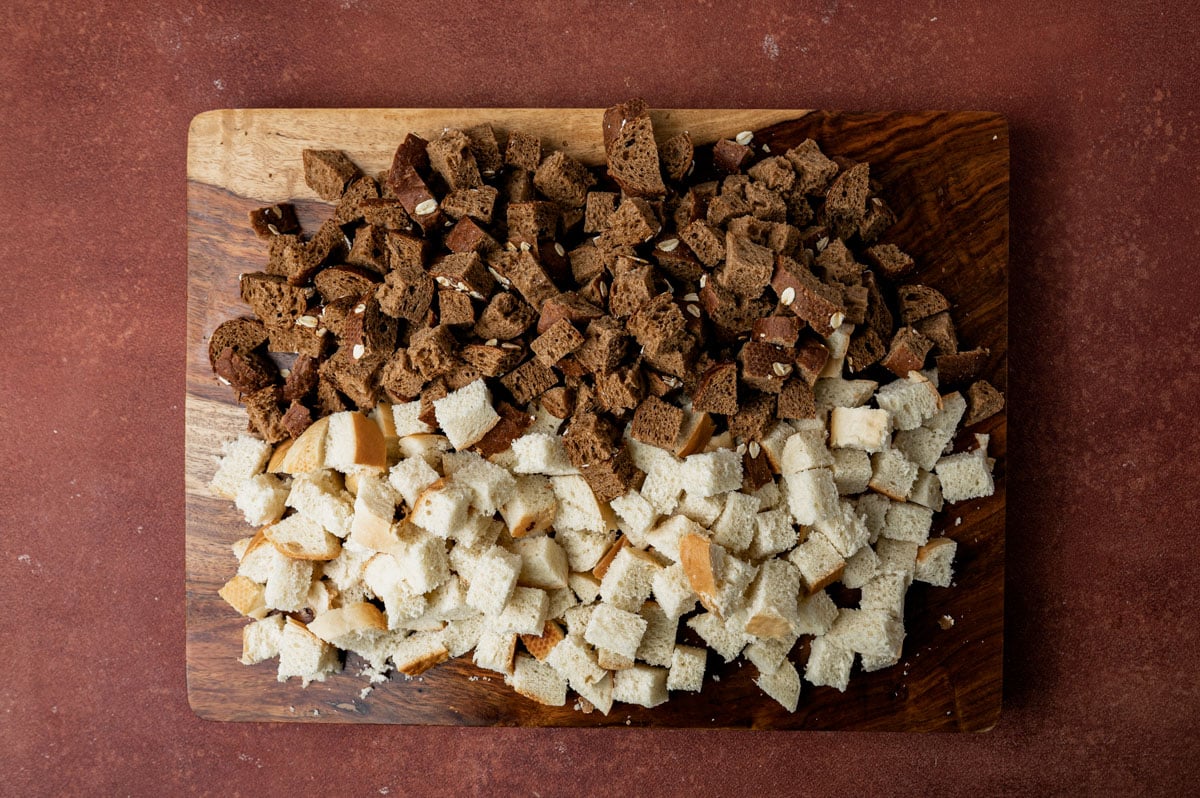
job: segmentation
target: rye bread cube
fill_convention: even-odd
[[[715,279],[723,287],[739,296],[748,297],[756,297],[761,295],[771,280],[774,269],[774,254],[768,249],[754,243],[747,238],[727,231],[725,242],[726,264],[716,272]]]
[[[795,315],[782,315],[766,316],[755,320],[752,329],[752,339],[763,343],[786,347],[791,347],[795,345],[803,325],[802,321]]]
[[[584,165],[561,150],[553,153],[544,159],[537,167],[534,174],[534,185],[544,196],[565,207],[576,208],[582,207],[586,200],[588,189],[597,182]]]
[[[485,341],[496,339],[500,341],[508,341],[519,337],[535,323],[537,315],[531,306],[511,292],[503,291],[495,294],[481,313],[474,329],[476,336]]]
[[[433,301],[435,286],[434,280],[420,267],[407,264],[397,266],[388,272],[383,283],[376,288],[376,297],[383,312],[397,319],[402,319],[415,323],[420,323],[426,318]]]
[[[597,243],[602,246],[614,247],[638,245],[651,239],[660,231],[661,226],[649,202],[643,199],[634,197],[627,197],[622,200],[617,209],[609,218],[607,228],[601,234]]]
[[[785,381],[793,372],[792,354],[785,348],[750,340],[743,345],[738,356],[741,367],[741,379],[743,383],[762,392],[775,394],[779,393]]]
[[[728,415],[736,414],[739,408],[737,384],[738,380],[737,363],[725,362],[711,366],[704,374],[693,393],[693,411],[716,413]]]
[[[505,164],[531,173],[536,170],[542,159],[542,148],[540,138],[520,131],[513,131],[509,133],[504,159]]]
[[[609,225],[609,220],[618,207],[620,200],[620,194],[616,192],[598,191],[588,191],[585,202],[585,213],[583,225],[584,232],[590,234],[597,234],[603,232]]]
[[[638,441],[653,445],[668,451],[673,451],[682,431],[685,415],[683,410],[654,396],[648,396],[638,407],[634,414],[629,436]]]
[[[499,244],[475,220],[468,216],[464,216],[457,222],[444,239],[444,245],[453,253],[476,253],[482,256],[499,249]]]
[[[787,219],[787,204],[779,193],[757,182],[751,182],[745,186],[744,193],[752,215],[756,218],[765,222],[784,223]]]
[[[609,300],[609,308],[612,314],[618,318],[627,318],[635,313],[655,296],[656,292],[653,267],[648,264],[641,264],[618,270],[612,282]]]
[[[557,234],[561,218],[561,211],[557,203],[539,200],[510,203],[507,208],[508,241],[519,246],[523,244],[533,247],[540,241],[554,239]]]
[[[778,395],[776,415],[781,419],[801,419],[816,418],[817,410],[813,387],[799,377],[793,376],[784,383]]]
[[[564,318],[557,322],[531,342],[530,347],[540,361],[547,366],[552,366],[568,355],[576,351],[584,342],[584,338],[568,320]]]
[[[510,393],[519,404],[528,404],[543,393],[558,384],[559,378],[550,368],[544,365],[536,359],[530,359],[501,378],[500,382]]]
[[[592,412],[578,412],[571,420],[563,437],[563,443],[572,463],[581,469],[590,464],[604,462],[615,456],[620,448],[620,429],[607,416]]]
[[[633,197],[657,197],[666,194],[666,187],[662,180],[658,149],[648,107],[643,100],[633,99],[606,109],[602,119],[602,130],[609,177],[618,184],[626,195]]]
[[[869,248],[864,252],[868,263],[878,270],[887,279],[895,281],[907,276],[915,271],[915,263],[913,259],[893,244],[881,244]]]
[[[281,272],[292,285],[302,286],[310,282],[314,274],[326,263],[341,259],[346,250],[345,243],[345,236],[340,227],[333,219],[327,219],[309,241],[291,244],[283,250],[281,258]]]
[[[428,381],[444,375],[462,364],[458,356],[459,345],[449,327],[442,325],[424,328],[413,333],[411,337],[408,352],[411,361]]]
[[[771,280],[771,285],[782,304],[808,323],[819,335],[828,336],[843,322],[846,310],[841,303],[840,293],[821,282],[808,267],[798,261],[786,256],[776,256],[774,274]]]
[[[680,236],[696,256],[706,267],[713,268],[725,259],[725,241],[717,229],[703,220],[694,220],[680,231]]]
[[[911,371],[919,371],[924,368],[925,362],[933,343],[911,327],[901,327],[893,337],[887,353],[880,362],[886,368],[898,377],[905,377]]]
[[[352,245],[346,257],[347,264],[369,269],[383,276],[390,269],[389,256],[386,239],[386,228],[378,225],[369,223],[359,228],[355,233]]]
[[[582,344],[575,353],[576,358],[582,367],[593,374],[602,374],[613,370],[621,361],[625,355],[628,347],[629,337],[625,332],[625,326],[610,315],[588,321]]]
[[[503,275],[533,308],[541,308],[548,302],[557,296],[559,292],[547,273],[532,252],[522,250],[514,254],[507,262],[507,270]]]
[[[497,200],[499,195],[499,190],[492,186],[482,185],[474,188],[458,189],[449,193],[442,199],[441,206],[444,213],[453,219],[460,220],[468,217],[474,219],[483,224],[488,224],[492,222]]]
[[[340,199],[349,183],[361,174],[357,166],[341,150],[304,149],[302,153],[305,183],[322,199],[329,202],[335,202]]]
[[[740,173],[749,163],[753,155],[753,151],[749,146],[738,143],[730,139],[720,139],[713,145],[713,165],[720,172],[731,174]]]
[[[297,233],[301,230],[295,211],[294,205],[287,203],[279,203],[250,211],[248,215],[251,226],[257,236],[262,239],[267,239],[284,234]]]
[[[294,324],[307,310],[311,289],[298,287],[290,284],[284,278],[262,272],[254,272],[240,275],[240,291],[242,299],[249,305],[259,319],[268,327]]]
[[[432,170],[437,173],[451,190],[475,188],[482,184],[480,172],[471,147],[471,140],[460,129],[445,129],[440,136],[427,144],[427,152]]]
[[[659,146],[658,152],[663,174],[670,180],[676,182],[682,181],[692,170],[694,163],[694,147],[690,134],[686,131],[681,131],[662,142]]]
[[[476,299],[483,300],[487,299],[495,289],[496,284],[495,280],[488,270],[478,252],[471,251],[451,254],[441,257],[430,266],[429,273],[440,286],[464,292]]]
[[[597,375],[595,380],[596,400],[598,407],[621,417],[638,406],[647,393],[645,381],[642,370],[635,366],[625,366]]]
[[[818,252],[816,259],[816,272],[827,282],[834,282],[850,285],[861,284],[863,266],[854,259],[853,255],[841,239],[834,238]]]

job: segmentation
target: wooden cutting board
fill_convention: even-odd
[[[224,319],[249,313],[238,297],[238,274],[263,268],[266,250],[247,225],[247,211],[275,201],[295,201],[305,230],[312,232],[331,211],[303,184],[302,148],[341,148],[370,175],[386,169],[396,145],[410,131],[428,138],[444,128],[489,122],[500,131],[522,129],[592,165],[602,162],[599,109],[449,109],[299,110],[217,110],[196,117],[188,134],[188,311],[186,403],[186,570],[188,695],[193,710],[205,719],[470,725],[722,727],[777,729],[924,731],[981,731],[995,725],[1001,709],[1005,519],[1006,420],[1003,414],[980,425],[997,460],[995,496],[950,507],[935,522],[935,535],[943,531],[959,542],[955,585],[947,590],[914,583],[906,605],[907,636],[900,665],[869,675],[856,669],[846,693],[804,684],[797,713],[789,714],[753,685],[754,666],[726,665],[713,653],[702,693],[674,693],[669,703],[651,710],[617,704],[609,716],[538,705],[513,693],[496,673],[476,669],[466,657],[443,664],[417,679],[395,678],[362,695],[367,682],[355,674],[361,663],[352,655],[344,672],[321,684],[277,683],[273,662],[249,667],[239,664],[242,620],[216,594],[237,567],[229,544],[252,533],[231,502],[210,496],[206,488],[222,443],[245,429],[244,412],[211,374],[206,355],[208,335]],[[757,129],[756,141],[779,153],[811,136],[827,153],[867,161],[899,219],[886,237],[916,257],[921,279],[950,297],[962,342],[992,349],[985,377],[1006,390],[1008,237],[1008,129],[1001,115],[980,112],[838,113],[791,110],[667,110],[654,113],[655,129],[663,136],[687,129],[698,144]],[[803,669],[808,647],[801,643],[791,656]],[[946,630],[938,622],[946,615],[955,623]]]

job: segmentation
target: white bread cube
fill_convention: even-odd
[[[943,509],[944,503],[939,479],[935,474],[920,468],[910,493],[909,501],[929,508],[935,512],[939,512]]]
[[[922,545],[928,541],[933,515],[933,511],[926,507],[908,502],[893,502],[888,510],[882,536],[896,540],[906,540]]]
[[[705,530],[693,520],[681,515],[676,515],[663,520],[650,530],[646,537],[647,542],[657,552],[673,562],[678,562],[680,558],[679,549],[680,541],[686,534],[693,534],[706,535]]]
[[[467,522],[472,495],[471,491],[459,483],[443,478],[433,484],[421,493],[413,505],[410,520],[422,528],[442,538],[449,537]]]
[[[282,517],[286,507],[286,499],[290,491],[290,486],[284,483],[276,476],[269,474],[256,474],[243,481],[237,490],[236,505],[243,515],[247,523],[253,526],[262,526],[274,523]]]
[[[311,561],[295,559],[280,555],[275,557],[272,571],[265,584],[264,601],[269,609],[276,609],[286,612],[300,611],[306,607],[314,572],[314,567]]]
[[[727,494],[724,506],[720,515],[711,527],[713,541],[738,554],[745,552],[754,539],[757,522],[756,517],[761,506],[761,500],[755,495],[746,494],[739,491],[734,491]]]
[[[367,563],[363,573],[363,583],[371,594],[383,601],[388,621],[389,631],[409,627],[411,622],[421,618],[427,609],[427,600],[424,595],[413,591],[404,580],[398,562],[391,554],[376,554]]]
[[[798,571],[804,585],[806,595],[813,595],[841,577],[846,564],[845,560],[825,535],[819,531],[813,529],[805,540],[788,553],[786,558]]]
[[[495,616],[501,613],[516,589],[518,579],[522,565],[522,558],[497,546],[493,546],[480,556],[473,570],[467,595],[467,604],[488,616]]]
[[[824,428],[798,430],[786,440],[781,457],[780,470],[782,474],[793,474],[813,468],[832,466],[833,458],[826,444],[826,434]]]
[[[247,544],[239,558],[239,565],[237,571],[237,575],[246,577],[261,584],[265,584],[276,566],[276,560],[284,556],[268,541],[261,529]]]
[[[765,693],[790,712],[796,711],[801,690],[801,684],[799,675],[794,665],[789,661],[785,660],[775,671],[767,673],[760,671],[757,677],[754,681]]]
[[[864,451],[857,449],[839,448],[833,450],[832,455],[833,462],[831,469],[839,494],[844,496],[862,493],[867,490],[872,471],[870,456]]]
[[[550,479],[541,475],[521,475],[515,479],[513,495],[500,508],[500,512],[509,533],[512,537],[517,538],[540,535],[551,529],[557,512],[557,500]]]
[[[268,611],[264,597],[265,591],[263,585],[254,581],[243,575],[234,575],[218,592],[219,596],[223,599],[241,615],[254,619],[260,619],[266,616]]]
[[[860,588],[879,573],[879,560],[874,550],[868,544],[860,548],[855,554],[846,559],[846,565],[840,579],[841,583],[847,588],[856,589]]]
[[[672,658],[667,683],[668,690],[675,691],[686,691],[699,692],[702,688],[704,675],[706,667],[706,656],[707,652],[705,648],[683,645],[677,645],[672,652]]]
[[[763,511],[756,514],[752,541],[746,552],[748,559],[758,560],[787,551],[796,545],[798,537],[798,529],[792,522],[788,511],[782,508]]]
[[[380,427],[363,413],[347,411],[330,414],[325,442],[324,467],[347,473],[362,470],[374,470],[387,468],[387,446]]]
[[[559,528],[555,535],[555,539],[562,547],[566,554],[570,571],[590,571],[596,567],[615,542],[616,534],[611,532],[602,532],[578,531],[572,528]]]
[[[795,433],[796,427],[785,421],[777,421],[758,442],[762,452],[767,458],[769,464],[774,473],[781,473],[784,449],[789,438]]]
[[[579,692],[580,685],[593,684],[603,679],[606,674],[605,670],[599,666],[595,651],[585,644],[581,635],[569,634],[566,638],[553,647],[544,660],[567,680],[572,688]]]
[[[540,402],[535,406],[527,406],[526,410],[533,419],[527,432],[532,433],[544,433],[552,435],[556,435],[565,419],[559,418],[550,412]]]
[[[482,549],[497,542],[503,529],[503,523],[489,516],[468,512],[466,521],[455,530],[451,537],[459,544],[471,548]]]
[[[605,533],[616,530],[616,520],[615,515],[607,504],[598,501],[589,485],[582,476],[573,475],[551,477],[551,483],[558,502],[554,524],[555,529],[560,532],[566,530],[581,532]]]
[[[878,655],[860,655],[860,661],[863,672],[868,673],[889,668],[895,665],[899,662],[902,651],[898,650],[891,653]]]
[[[307,625],[309,631],[326,642],[338,648],[349,649],[363,638],[372,639],[385,631],[387,625],[385,616],[377,607],[367,602],[354,602],[338,608],[332,608],[316,614],[315,618]]]
[[[751,638],[734,623],[728,623],[715,613],[705,611],[693,616],[686,622],[707,644],[727,662],[731,662],[738,657]]]
[[[854,652],[841,646],[837,642],[826,637],[815,637],[810,644],[810,652],[805,671],[805,679],[815,686],[830,686],[844,693],[847,686],[854,660]]]
[[[702,497],[739,489],[742,483],[742,465],[741,458],[734,450],[723,449],[713,452],[705,452],[688,455],[680,468],[680,482],[689,492]]]
[[[513,674],[509,682],[517,693],[544,705],[553,706],[562,706],[566,704],[567,681],[550,666],[524,654],[519,654],[516,658]]]
[[[897,502],[907,501],[918,473],[918,466],[905,458],[903,454],[894,449],[887,449],[872,455],[872,477],[869,483],[871,489],[888,497]]]
[[[716,609],[726,617],[730,617],[744,607],[747,590],[757,574],[758,568],[754,565],[730,554],[723,559],[719,580],[719,590],[715,602]]]
[[[250,545],[254,540],[254,536],[249,536],[238,539],[231,545],[231,549],[236,559],[240,562],[243,558]]]
[[[515,458],[513,472],[517,474],[541,474],[549,476],[563,476],[579,473],[571,462],[561,438],[557,435],[544,433],[529,433],[512,440],[511,449]]]
[[[393,426],[397,437],[403,437],[411,435],[432,433],[434,429],[419,418],[421,411],[421,400],[392,405]]]
[[[583,638],[593,646],[611,651],[626,659],[634,659],[648,623],[637,614],[619,609],[608,604],[600,603],[593,612]]]
[[[495,630],[501,632],[514,632],[521,635],[541,635],[547,617],[548,597],[544,590],[517,586],[513,591],[511,596],[498,616],[489,620],[489,625]]]
[[[921,426],[914,429],[898,432],[893,436],[892,447],[903,454],[907,459],[926,471],[932,470],[945,449],[952,439],[954,433],[944,433],[938,430]]]
[[[637,650],[636,659],[653,666],[670,667],[678,629],[678,617],[669,617],[659,605],[653,602],[647,602],[642,605],[639,615],[647,622],[647,627]]]
[[[905,634],[903,622],[885,611],[845,609],[841,611],[828,634],[836,643],[857,653],[880,659],[898,657],[902,648]]]
[[[396,507],[399,496],[387,481],[380,476],[362,476],[355,498],[349,540],[355,544],[376,551],[394,551],[398,549],[393,531]]]
[[[878,383],[870,380],[847,380],[836,378],[819,378],[814,385],[814,400],[819,413],[829,411],[836,407],[850,408],[863,406],[870,400],[878,387]]]
[[[896,380],[880,388],[875,395],[877,405],[890,413],[893,425],[897,430],[910,430],[920,426],[940,409],[942,401],[936,385],[920,372],[910,371],[907,378]]]
[[[286,681],[292,676],[300,677],[304,688],[313,681],[324,682],[327,675],[340,669],[337,649],[322,640],[308,630],[304,624],[292,618],[288,618],[281,634],[279,646],[279,662],[277,672],[278,681]]]
[[[246,434],[240,434],[236,439],[225,443],[223,447],[223,453],[209,486],[215,495],[231,500],[235,499],[242,484],[255,475],[263,472],[271,455],[272,449],[271,445],[259,439]]]
[[[456,658],[475,648],[486,626],[484,616],[476,614],[469,617],[449,621],[441,633],[441,642],[448,652],[449,658]]]
[[[827,633],[839,614],[839,609],[825,591],[820,591],[798,602],[797,613],[797,623],[793,630],[796,635],[822,635]]]
[[[676,509],[683,487],[681,472],[682,465],[673,459],[657,461],[648,469],[640,492],[643,498],[661,515],[669,515]]]
[[[567,587],[569,570],[567,556],[561,545],[553,538],[543,535],[538,537],[518,539],[507,544],[506,548],[521,557],[521,566],[518,579],[518,585],[546,590],[554,590]]]
[[[610,505],[617,516],[620,529],[634,546],[643,547],[647,545],[646,534],[658,518],[658,513],[648,500],[637,490],[633,490],[613,500]]]
[[[667,669],[638,663],[630,668],[613,673],[613,701],[627,703],[650,708],[660,705],[668,700],[667,682],[669,673]]]
[[[677,563],[656,571],[652,577],[652,592],[659,606],[668,617],[677,618],[693,610],[698,599],[686,576],[681,565]]]
[[[885,496],[872,492],[859,497],[854,503],[854,513],[862,518],[868,529],[868,542],[874,544],[882,534],[886,519],[887,512],[892,502]]]
[[[943,500],[952,503],[990,496],[994,493],[994,481],[987,465],[987,459],[975,451],[944,457],[938,460],[935,469],[941,484]]]
[[[603,602],[629,612],[638,612],[651,593],[653,575],[662,568],[648,554],[637,549],[624,547],[616,555],[605,572],[600,587],[600,597]]]
[[[634,659],[628,658],[604,648],[597,648],[597,655],[600,666],[610,671],[616,671],[629,669],[633,667],[635,663]]]
[[[760,503],[760,510],[774,509],[786,504],[786,496],[779,483],[775,481],[769,481],[752,494]]]
[[[957,548],[957,542],[945,537],[932,539],[918,549],[915,566],[914,579],[923,582],[940,587],[949,587],[953,579],[953,561]]]
[[[954,435],[967,409],[967,403],[965,398],[956,391],[941,397],[941,409],[924,422],[924,426],[942,433],[949,439]]]
[[[452,481],[456,482],[468,488],[472,494],[472,505],[481,513],[489,516],[493,515],[513,498],[516,492],[516,480],[507,470],[484,459],[474,452],[466,452],[458,455],[459,461],[451,477]],[[452,473],[447,469],[447,476]]]
[[[781,637],[755,639],[744,649],[743,656],[758,668],[761,673],[772,673],[782,665],[798,639],[794,633],[790,632]]]
[[[898,620],[903,621],[905,597],[912,580],[908,574],[885,573],[878,575],[862,587],[859,609],[883,612]]]
[[[833,378],[840,377],[843,372],[845,359],[849,346],[851,334],[854,328],[852,324],[847,322],[839,324],[825,340],[825,345],[829,352],[829,356],[819,374],[823,378]]]
[[[568,635],[575,636],[582,640],[588,624],[597,604],[579,604],[567,610],[563,615],[563,619],[566,624]]]
[[[265,617],[242,627],[243,652],[239,662],[246,665],[252,665],[279,656],[284,626],[288,616],[280,614]]]
[[[449,439],[443,435],[431,433],[420,433],[400,437],[397,442],[397,446],[400,456],[406,459],[419,458],[436,467],[440,465],[443,453],[447,452],[452,448]]]
[[[601,581],[590,572],[571,572],[568,576],[568,585],[582,604],[589,604],[598,601]]]
[[[434,413],[439,426],[455,449],[462,450],[474,445],[499,422],[500,416],[492,406],[490,393],[483,379],[479,379],[434,401]]]
[[[345,538],[350,534],[353,515],[353,506],[351,496],[341,489],[336,475],[329,471],[319,471],[294,477],[285,505],[294,509],[300,514],[320,523],[327,531],[340,538]]]
[[[557,589],[552,589],[547,591],[549,599],[549,606],[547,612],[547,617],[551,619],[561,619],[567,610],[577,605],[578,601],[573,592],[569,587],[565,587]]]
[[[791,563],[781,559],[771,559],[762,564],[755,579],[750,588],[747,600],[747,618],[744,629],[747,633],[760,638],[782,638],[790,636],[797,621],[797,599],[800,589],[800,573]]]
[[[659,447],[636,440],[629,435],[630,428],[627,427],[622,441],[625,447],[629,450],[630,456],[635,466],[643,472],[648,472],[655,464],[665,460],[673,463],[677,461],[673,454]]]
[[[517,640],[518,636],[514,633],[503,633],[497,632],[485,626],[480,635],[474,650],[473,661],[479,667],[505,674],[509,674],[513,672]]]
[[[439,475],[427,461],[420,457],[411,457],[401,460],[390,469],[388,479],[392,488],[398,492],[406,505],[410,508],[414,506],[420,494],[439,479]]]
[[[831,515],[816,522],[814,529],[824,533],[843,558],[850,557],[869,542],[869,530],[863,518],[858,515],[853,503],[846,501],[840,501],[836,512]]]
[[[422,594],[428,593],[438,588],[451,577],[445,541],[410,524],[405,524],[401,527],[406,531],[401,538],[402,549],[394,555],[399,576],[412,592]]]
[[[872,453],[881,451],[886,448],[890,439],[891,429],[890,415],[887,410],[864,407],[833,407],[830,413],[829,426],[830,446],[837,448],[852,448]]]
[[[466,599],[468,584],[457,574],[451,573],[448,578],[428,594],[426,612],[431,618],[443,621],[462,620],[479,615],[478,611],[468,605]]]
[[[323,564],[322,571],[325,578],[332,582],[339,592],[345,593],[361,583],[364,570],[370,559],[374,556],[374,552],[344,546],[339,556]]]
[[[701,496],[685,491],[675,510],[676,513],[684,515],[705,527],[709,527],[716,521],[723,509],[727,494],[719,494],[711,496]]]
[[[263,529],[263,534],[274,547],[287,557],[304,560],[325,561],[337,557],[341,550],[341,543],[338,538],[326,531],[322,525],[307,517],[298,513],[287,517],[276,523]]]
[[[911,577],[914,572],[919,548],[918,544],[910,541],[898,541],[887,538],[881,537],[874,546],[879,562],[879,573],[907,574]]]
[[[784,480],[787,496],[788,508],[795,523],[811,526],[821,519],[826,518],[838,511],[838,491],[829,468],[815,468],[786,476]]]

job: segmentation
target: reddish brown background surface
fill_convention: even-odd
[[[1200,305],[1195,247],[1200,235],[1200,98],[1194,3],[1144,3],[979,3],[766,3],[733,12],[711,3],[610,2],[603,14],[574,1],[529,4],[508,12],[450,10],[456,3],[300,2],[122,3],[0,3],[0,463],[0,752],[0,794],[308,794],[335,782],[351,794],[463,793],[764,795],[775,794],[1182,794],[1200,778],[1196,546]],[[975,108],[1005,112],[1012,129],[1012,249],[1005,713],[995,731],[980,736],[409,728],[214,724],[197,720],[187,706],[184,674],[183,422],[186,128],[193,114],[212,108],[279,106],[598,106],[634,93],[661,107]]]

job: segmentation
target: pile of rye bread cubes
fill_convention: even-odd
[[[700,690],[706,666],[705,644],[725,659],[748,658],[764,691],[794,712],[801,680],[791,657],[808,640],[807,681],[844,690],[857,655],[865,671],[891,666],[901,659],[904,593],[914,579],[950,584],[955,541],[929,537],[934,511],[993,492],[986,437],[951,455],[954,433],[1001,410],[1003,396],[979,376],[989,352],[959,347],[946,297],[912,280],[918,264],[882,237],[895,219],[864,163],[826,156],[813,140],[773,153],[748,131],[700,148],[685,131],[659,142],[645,102],[633,99],[603,112],[604,168],[592,168],[518,130],[448,129],[431,142],[409,133],[385,173],[367,176],[340,150],[303,151],[306,184],[335,209],[312,236],[302,236],[293,206],[279,203],[249,214],[269,253],[264,271],[240,275],[241,295],[255,316],[225,321],[211,335],[209,352],[214,372],[246,408],[252,434],[230,444],[212,487],[236,502],[259,533],[234,545],[240,569],[221,594],[246,616],[243,662],[279,657],[279,678],[323,679],[341,666],[341,650],[359,653],[374,681],[393,669],[409,677],[466,652],[532,700],[562,706],[573,689],[577,708],[609,712],[614,700],[654,707],[675,690]],[[385,461],[355,460],[362,425],[344,421],[357,413],[374,420],[386,446]],[[827,589],[839,581],[842,596],[859,591],[858,607],[838,607]],[[307,432],[303,458],[285,451]]]

